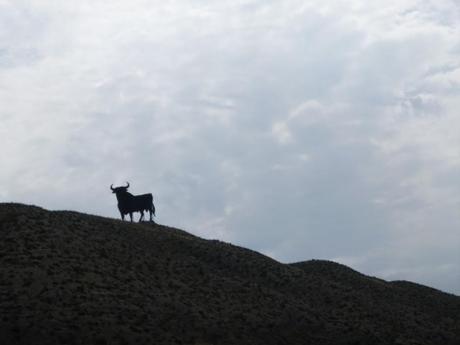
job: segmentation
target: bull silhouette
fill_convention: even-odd
[[[148,211],[150,216],[150,221],[153,221],[153,216],[155,216],[155,207],[153,203],[153,197],[151,193],[139,195],[133,195],[126,190],[130,187],[129,182],[127,182],[127,186],[113,187],[113,184],[109,187],[116,196],[118,203],[118,208],[121,215],[122,220],[124,220],[125,215],[129,214],[131,222],[133,221],[133,212],[140,212],[141,214],[139,220],[140,223],[144,218],[144,211]]]

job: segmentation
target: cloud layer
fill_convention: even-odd
[[[286,262],[316,258],[335,259],[364,272],[388,279],[408,279],[460,294],[460,131],[460,26],[460,6],[454,1],[387,1],[383,2],[347,1],[257,1],[208,2],[110,1],[80,1],[72,5],[46,1],[0,1],[0,116],[2,200],[34,203],[48,208],[71,209],[118,218],[115,200],[107,186],[131,181],[132,193],[154,192],[160,222],[190,230],[198,235],[230,241],[258,250]]]

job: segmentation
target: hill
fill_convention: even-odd
[[[366,276],[338,263],[317,260],[292,264],[283,264],[256,252],[219,241],[202,239],[177,229],[150,223],[135,224],[69,211],[48,211],[38,207],[15,204],[0,204],[0,338],[4,344],[229,344],[460,344],[460,297],[408,282],[389,282]]]

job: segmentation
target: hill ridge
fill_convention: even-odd
[[[217,240],[205,240],[181,230],[157,224],[128,222],[70,211],[48,211],[42,208],[14,203],[2,203],[0,207],[0,338],[11,344],[89,344],[304,344],[457,344],[460,338],[460,297],[428,288],[413,287],[413,283],[389,282],[366,276],[341,264],[319,260],[288,264],[280,263],[260,253]]]

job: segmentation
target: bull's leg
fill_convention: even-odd
[[[131,212],[129,213],[130,219],[130,221],[133,222],[133,213]]]
[[[154,221],[153,220],[153,213],[152,209],[149,209],[150,222]]]
[[[140,211],[140,215],[139,222],[141,222],[144,218],[144,211],[142,210]]]
[[[123,222],[124,220],[124,214],[121,212],[120,212],[122,220]]]

